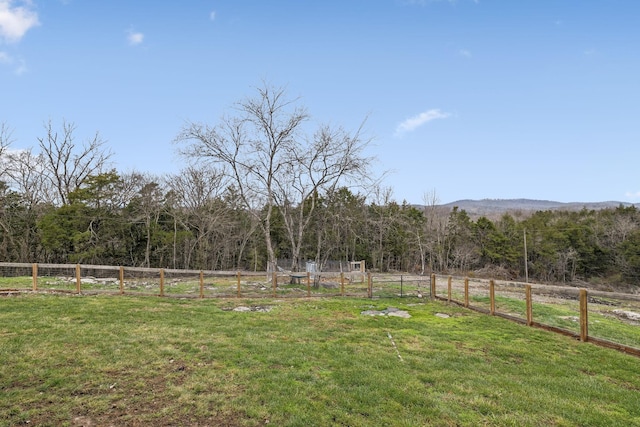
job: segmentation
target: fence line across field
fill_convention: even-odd
[[[368,272],[265,272],[193,270],[73,264],[0,263],[0,276],[4,277],[9,287],[1,290],[5,292],[33,290],[83,294],[109,294],[193,298],[337,297],[398,298],[409,297],[438,299],[486,314],[501,317],[526,325],[551,331],[635,355],[640,357],[640,319],[631,319],[629,323],[636,322],[633,331],[611,336],[604,319],[615,314],[619,320],[625,313],[640,314],[640,295],[618,293],[511,281],[437,275],[375,274]],[[540,313],[562,306],[563,313],[544,316]]]
[[[629,353],[640,357],[640,326],[629,344],[597,336],[604,330],[596,330],[595,334],[590,332],[590,326],[598,326],[598,323],[590,322],[590,306],[604,305],[609,306],[622,306],[623,304],[640,312],[640,295],[608,292],[563,286],[556,286],[508,281],[498,281],[491,279],[474,279],[474,286],[470,287],[470,278],[457,278],[432,274],[430,282],[432,298],[457,304],[469,309],[493,316],[497,316],[526,325],[562,334],[587,342]],[[575,316],[560,316],[561,324],[553,324],[549,321],[538,321],[534,319],[536,299],[553,298],[564,301],[565,308],[575,310]],[[514,307],[514,301],[524,301],[524,306]],[[537,307],[554,305],[542,302]],[[438,283],[446,283],[446,291],[441,287]],[[617,310],[622,314],[636,312]],[[603,315],[592,310],[592,314]]]
[[[34,291],[51,291],[92,294],[101,293],[170,296],[199,298],[212,297],[245,297],[360,296],[372,296],[372,279],[370,273],[354,272],[293,272],[283,271],[267,273],[262,272],[197,270],[181,270],[175,269],[75,264],[0,263],[0,276],[20,278],[23,280],[14,282],[15,287],[3,291],[23,290],[27,287]],[[29,283],[24,283],[26,277],[30,277]]]

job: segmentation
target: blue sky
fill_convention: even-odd
[[[435,193],[442,204],[461,199],[532,198],[565,202],[618,201],[640,203],[640,2],[633,0],[330,0],[319,1],[199,0],[152,1],[94,0],[0,0],[0,121],[13,128],[14,148],[36,147],[48,120],[58,127],[64,119],[77,125],[76,137],[86,139],[98,130],[114,153],[115,167],[122,172],[134,170],[156,174],[177,172],[183,165],[172,142],[187,119],[215,124],[232,103],[250,95],[265,81],[286,88],[292,97],[300,96],[316,124],[331,123],[355,130],[367,116],[365,130],[373,140],[368,153],[378,158],[372,173],[390,172],[384,182],[398,202],[422,203],[425,193]]]

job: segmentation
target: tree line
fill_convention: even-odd
[[[48,121],[35,150],[11,150],[11,128],[0,123],[0,260],[19,262],[77,263],[216,270],[299,269],[309,259],[326,268],[330,261],[364,261],[373,271],[402,271],[418,273],[486,273],[496,278],[523,279],[526,275],[534,281],[574,283],[580,281],[607,283],[616,288],[640,286],[640,214],[634,206],[603,210],[519,212],[505,214],[498,218],[471,218],[464,210],[439,207],[435,193],[428,194],[420,207],[394,201],[391,191],[371,177],[365,152],[368,142],[360,128],[353,132],[323,124],[309,132],[308,113],[282,89],[264,86],[252,97],[235,104],[232,114],[215,125],[187,123],[175,139],[178,147],[188,161],[179,173],[159,176],[138,172],[121,173],[110,167],[111,151],[98,133],[78,143],[75,124],[63,122],[59,129]]]

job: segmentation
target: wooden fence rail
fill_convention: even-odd
[[[293,296],[352,296],[357,294],[373,297],[372,276],[356,272],[290,272],[284,271],[268,273],[264,272],[193,270],[186,270],[79,264],[13,263],[0,263],[0,276],[11,277],[23,277],[31,274],[30,288],[34,291],[54,291],[78,293],[107,293],[156,295],[160,296],[221,297],[265,296],[267,294],[272,297]],[[185,282],[197,282],[197,286],[193,286],[188,295],[177,295],[173,285],[179,281],[176,277],[183,278]],[[229,282],[233,281],[233,290],[228,285],[217,293],[211,290],[215,282],[222,282],[221,278]],[[94,284],[97,276],[102,280],[106,277],[110,278],[110,286],[101,286]],[[134,282],[145,281],[145,290],[141,290]],[[326,289],[320,285],[329,281],[335,286]],[[364,278],[368,277],[366,286]],[[3,289],[8,292],[13,289]],[[253,283],[253,287],[246,284]]]
[[[616,298],[640,304],[640,295],[625,294],[573,288],[514,282],[499,283],[511,287],[511,294],[515,288],[524,295],[525,306],[524,313],[517,315],[501,311],[496,295],[499,281],[474,279],[474,292],[481,288],[488,294],[488,308],[477,302],[471,305],[470,278],[456,278],[458,285],[463,282],[462,295],[459,290],[454,295],[453,276],[404,276],[392,275],[374,275],[370,272],[344,273],[278,273],[227,271],[188,270],[73,264],[0,263],[0,273],[24,277],[31,274],[30,287],[34,291],[51,289],[40,286],[39,279],[65,275],[65,289],[54,289],[78,294],[108,292],[118,294],[173,296],[186,296],[194,298],[217,297],[273,297],[350,296],[374,298],[379,297],[416,296],[421,299],[423,290],[429,290],[432,299],[442,300],[490,315],[500,317],[526,325],[566,335],[583,341],[618,350],[640,357],[640,349],[594,336],[589,331],[589,300],[596,298]],[[578,332],[542,322],[535,319],[534,300],[534,291],[541,295],[564,292],[578,301]],[[113,283],[106,290],[98,286],[87,285],[88,272],[106,275],[112,272]],[[193,283],[188,295],[178,294],[174,287],[177,281],[176,277],[186,277],[188,282]],[[211,282],[214,278],[225,278],[225,288],[218,293]],[[318,282],[331,280],[335,287],[320,291]],[[439,293],[438,280],[446,279],[446,295]],[[126,283],[149,279],[152,283],[146,283],[144,288]],[[252,289],[246,284],[250,281],[258,283]]]
[[[516,322],[576,338],[583,342],[590,342],[605,347],[610,348],[640,357],[640,348],[629,346],[589,335],[589,298],[595,296],[609,298],[613,297],[633,301],[640,301],[640,295],[624,294],[596,291],[589,291],[583,288],[578,290],[579,312],[579,333],[574,332],[567,329],[535,321],[533,309],[533,286],[529,284],[524,284],[524,295],[526,306],[524,318],[497,311],[496,306],[496,284],[495,280],[489,280],[489,309],[477,306],[470,305],[469,278],[464,278],[464,289],[463,302],[452,298],[452,276],[447,276],[447,297],[437,294],[437,275],[431,274],[431,298],[457,304],[464,307],[493,316],[498,316]],[[542,285],[535,285],[541,289],[565,290],[575,292],[577,288],[563,287],[554,287]]]

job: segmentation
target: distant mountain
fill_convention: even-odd
[[[475,217],[483,216],[492,217],[498,216],[508,212],[519,212],[523,214],[532,213],[537,211],[554,210],[579,211],[583,209],[592,210],[598,210],[622,206],[626,207],[633,206],[640,207],[640,204],[613,201],[597,202],[573,202],[567,203],[544,200],[518,199],[484,199],[480,200],[461,200],[441,205],[442,208],[452,209],[457,206],[461,210],[465,210],[470,216]]]

